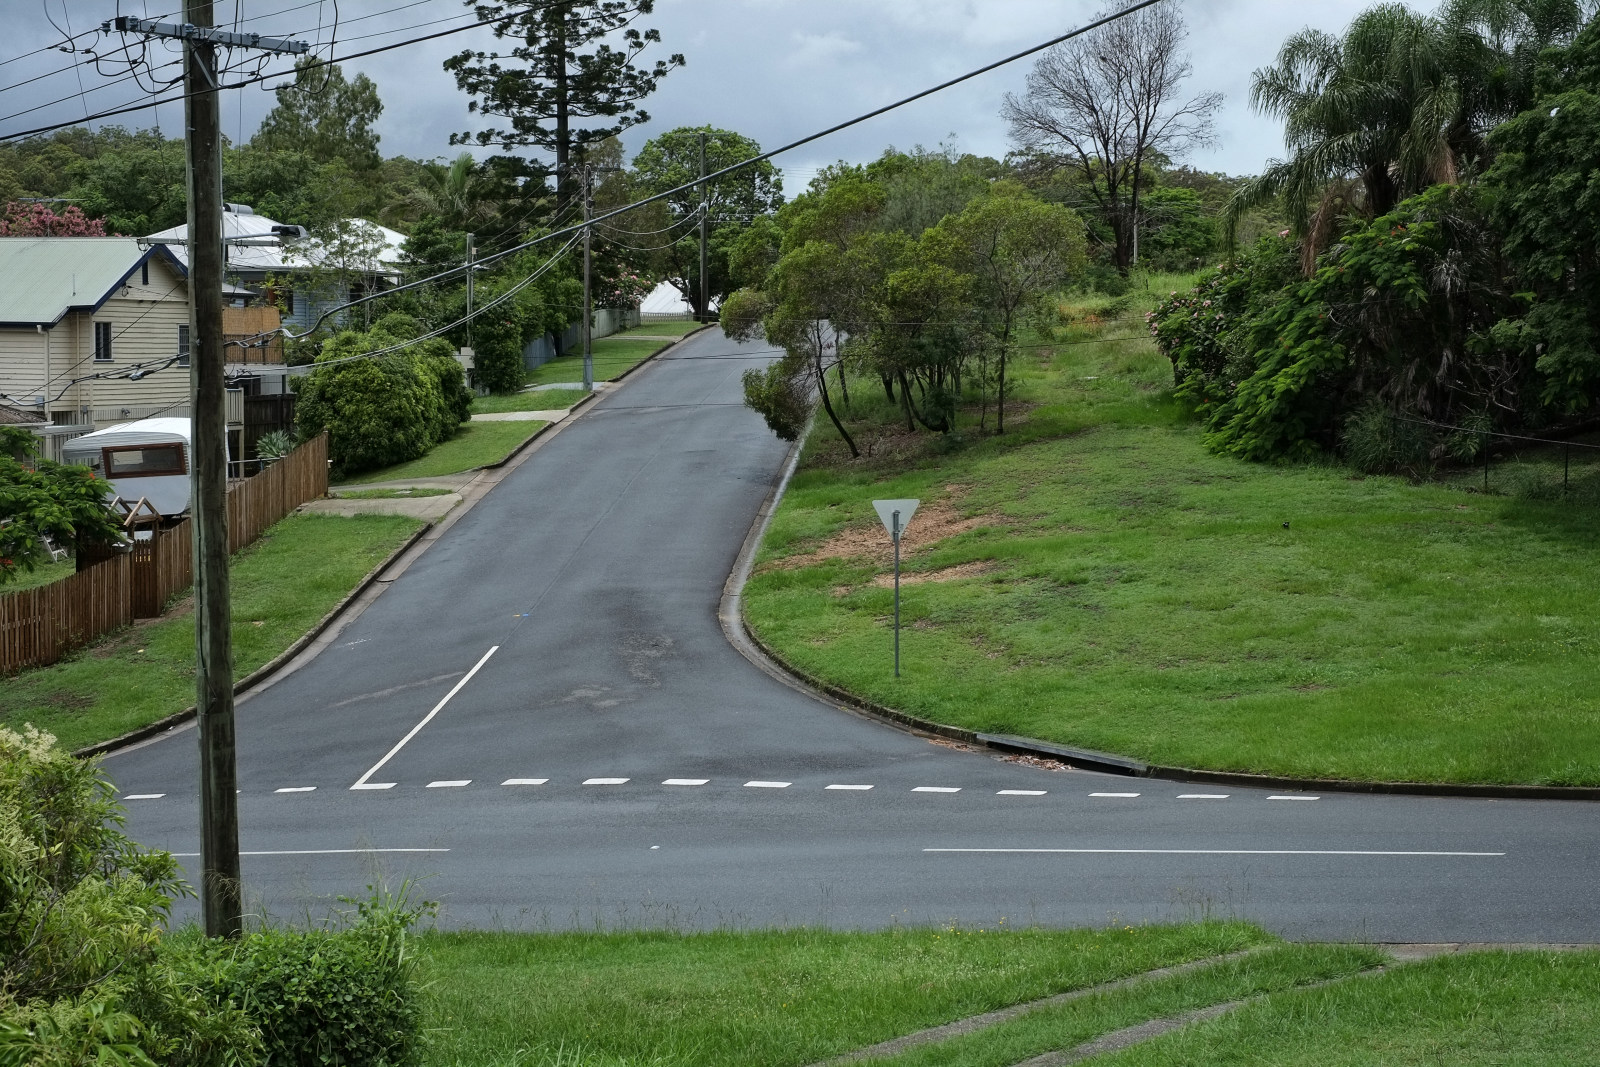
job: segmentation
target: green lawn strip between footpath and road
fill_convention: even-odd
[[[1600,1049],[1600,952],[1474,951],[1396,967],[1380,976],[1347,981],[1323,988],[1278,994],[1228,1014],[1093,1061],[1097,1067],[1218,1067],[1237,1064],[1270,1064],[1274,1067],[1367,1067],[1380,1064],[1447,1064],[1451,1067],[1593,1067]]]
[[[53,666],[23,671],[0,684],[0,724],[17,731],[29,723],[56,736],[64,748],[74,749],[113,738],[194,705],[194,625],[190,603],[180,600],[162,619],[137,622]],[[352,516],[295,515],[284,519],[233,558],[230,568],[235,676],[240,678],[270,661],[303,636],[366,576],[423,524],[411,518],[373,515]]]
[[[1600,509],[1355,474],[1341,465],[1255,465],[1212,454],[1171,395],[1171,368],[1144,334],[1141,307],[1127,300],[1071,309],[1078,322],[1012,359],[1007,435],[909,433],[876,380],[852,383],[852,428],[867,456],[852,463],[832,427],[820,416],[762,547],[743,601],[746,620],[764,643],[803,672],[888,707],[975,731],[1023,735],[1175,766],[1317,778],[1464,783],[1600,785],[1600,618],[1593,611]],[[873,498],[921,498],[904,551],[902,679],[892,677],[890,542],[872,508]]]
[[[400,499],[430,497],[449,495],[452,490],[435,487],[415,487],[413,488],[385,488],[357,490],[340,490],[337,495],[341,499]]]
[[[612,381],[665,348],[673,342],[650,339],[631,340],[617,335],[594,341],[591,347],[593,366],[593,380],[598,381]],[[582,382],[583,359],[580,353],[562,356],[543,364],[529,372],[527,382],[533,385]]]
[[[427,956],[432,994],[430,1067],[681,1065],[685,1067],[796,1067],[958,1019],[1162,968],[1276,943],[1270,935],[1244,923],[1209,922],[1182,926],[1117,927],[1095,931],[905,928],[875,934],[813,930],[687,934],[655,932],[536,934],[469,932],[426,934],[418,947]]]
[[[654,322],[645,322],[638,326],[626,329],[610,336],[626,339],[639,336],[654,337],[675,337],[680,338],[702,328],[702,324],[692,319],[673,319],[673,320]]]
[[[566,409],[581,401],[588,394],[581,390],[553,390],[525,390],[517,393],[476,397],[473,401],[471,411],[472,415]]]
[[[441,443],[419,458],[391,466],[353,475],[351,481],[341,484],[353,486],[372,483],[441,476],[468,472],[504,460],[541,429],[550,424],[540,421],[511,421],[507,422],[465,422],[450,439]]]

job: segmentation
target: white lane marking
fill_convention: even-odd
[[[586,779],[582,784],[586,786],[603,785],[620,785],[625,784],[631,780],[627,778],[600,777]]]
[[[1088,796],[1094,798],[1138,798],[1142,794],[1133,792],[1091,792]]]
[[[955,793],[960,791],[960,787],[942,787],[920,786],[912,789],[913,792],[941,793]]]
[[[874,787],[870,785],[831,784],[825,787],[829,790],[862,791],[870,790]]]
[[[485,664],[498,650],[499,646],[492,646],[480,659],[471,670],[465,674],[417,725],[413,728],[354,784],[350,788],[354,790],[382,788],[391,788],[395,783],[383,783],[369,784],[368,780],[394,756],[436,716],[461,689],[465,687]]]
[[[701,786],[708,784],[709,780],[704,779],[670,778],[663,781],[662,784],[666,786],[682,786],[686,787]]]
[[[288,850],[266,851],[249,851],[239,852],[240,856],[278,856],[323,855],[381,854],[430,853],[442,853],[449,852],[450,848],[357,848],[353,849]],[[170,853],[175,858],[199,858],[201,853]]]
[[[147,794],[129,794],[122,797],[123,801],[150,800],[165,798],[166,793],[151,793]]]
[[[791,783],[787,782],[767,781],[748,781],[744,784],[746,788],[782,789],[790,787]]]
[[[1047,791],[1039,790],[1022,790],[1009,789],[997,791],[997,795],[1010,796],[1041,796],[1046,795]]]
[[[1229,799],[1231,795],[1223,794],[1181,794],[1176,798],[1182,800],[1220,800]]]
[[[1272,795],[1267,798],[1268,800],[1281,801],[1316,801],[1321,799],[1321,796],[1292,795]]]
[[[462,788],[470,785],[472,780],[438,780],[427,783],[426,788]]]
[[[1354,856],[1377,857],[1505,857],[1506,852],[1331,850],[1256,850],[1204,849],[1127,849],[1093,848],[1070,849],[1052,848],[924,848],[924,853],[1023,854],[1116,854],[1139,855],[1248,855],[1271,856]]]
[[[279,794],[296,793],[308,793],[316,790],[317,786],[302,786],[300,787],[285,787],[276,789],[274,792]]]
[[[549,779],[545,778],[510,778],[501,783],[505,786],[542,785],[548,783]]]

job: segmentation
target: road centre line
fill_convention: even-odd
[[[1271,795],[1266,798],[1272,801],[1316,801],[1322,798],[1319,796],[1295,795]]]
[[[585,786],[608,785],[621,785],[629,782],[630,778],[598,777],[586,779],[582,784]]]
[[[430,782],[426,787],[431,789],[436,788],[463,788],[469,786],[472,780],[439,780]]]
[[[510,778],[501,783],[504,786],[543,785],[548,783],[549,779],[545,778]]]
[[[357,790],[393,787],[393,783],[367,784],[370,777],[380,769],[437,715],[461,689],[465,687],[478,672],[497,651],[500,646],[492,646],[480,659],[447,693],[419,723],[413,728],[354,784],[349,788]]]
[[[1088,796],[1092,798],[1138,798],[1142,794],[1134,792],[1091,792]]]
[[[766,781],[747,781],[743,787],[750,788],[777,789],[782,789],[789,788],[792,783],[788,782]]]
[[[151,800],[164,798],[167,794],[163,793],[149,793],[147,794],[129,794],[122,797],[122,801],[128,801]]]
[[[383,854],[434,853],[448,853],[450,848],[356,848],[352,849],[286,850],[264,851],[240,851],[239,856],[280,856],[325,855]],[[170,853],[175,858],[199,858],[201,853]]]
[[[688,787],[703,786],[709,783],[709,779],[700,779],[668,778],[661,783],[666,786],[683,787]]]
[[[285,787],[276,789],[274,792],[279,794],[300,793],[306,793],[313,792],[318,788],[315,786],[301,786],[297,787]]]
[[[1224,794],[1179,794],[1176,799],[1183,800],[1222,800],[1229,799],[1230,795]]]
[[[874,786],[870,785],[831,784],[826,786],[826,790],[861,791],[871,790]]]
[[[1042,796],[1047,795],[1047,791],[1039,790],[1026,790],[1005,789],[997,791],[997,795],[1008,796]]]
[[[942,793],[954,793],[959,792],[961,787],[947,787],[919,786],[912,789],[913,792]]]
[[[1256,856],[1351,856],[1374,857],[1505,857],[1505,852],[1327,850],[1254,850],[1232,849],[1064,848],[924,848],[923,853],[1009,854],[1162,855],[1233,855]]]

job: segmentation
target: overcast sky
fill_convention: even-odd
[[[1049,38],[1091,18],[1104,0],[657,0],[655,12],[641,23],[661,31],[660,56],[682,51],[689,63],[669,76],[645,105],[653,120],[626,135],[630,155],[651,135],[682,125],[711,125],[737,130],[768,146],[779,145]],[[1371,0],[1169,0],[1184,4],[1194,68],[1189,91],[1222,91],[1227,99],[1218,121],[1219,144],[1189,161],[1203,169],[1253,174],[1282,149],[1279,123],[1254,115],[1248,105],[1250,73],[1271,61],[1286,36],[1307,26],[1338,32]],[[7,32],[0,48],[0,116],[0,135],[140,100],[141,90],[114,58],[68,70],[74,57],[52,50],[23,54],[59,42],[65,29],[80,34],[118,13],[166,15],[178,0],[0,0]],[[1000,157],[1009,148],[1005,127],[997,116],[1004,93],[1022,89],[1031,61],[1024,60],[781,158],[791,192],[798,191],[818,166],[840,159],[865,163],[888,146],[955,144],[962,150]],[[462,48],[491,46],[488,30],[476,29],[347,63],[376,80],[386,110],[378,125],[383,152],[427,158],[450,155],[449,133],[473,128],[462,95],[440,62]],[[336,5],[340,19],[336,52],[342,55],[473,21],[459,0],[257,0],[237,0],[239,16],[251,31],[327,42]],[[230,137],[248,137],[273,102],[270,92],[252,88],[231,91],[223,102],[224,128]],[[181,132],[181,107],[175,104],[114,120],[132,126],[158,124],[171,136]],[[217,0],[218,22],[233,22],[236,0]],[[149,64],[171,64],[176,55],[152,49]],[[108,42],[81,41],[107,55]]]

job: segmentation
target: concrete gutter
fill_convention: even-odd
[[[719,603],[718,618],[727,639],[746,659],[776,680],[842,711],[875,720],[918,736],[954,740],[978,748],[1046,759],[1077,769],[1127,777],[1294,792],[1344,793],[1529,800],[1600,801],[1600,787],[1351,781],[1201,770],[1146,763],[1135,758],[1093,751],[1027,737],[984,733],[942,724],[864,699],[791,665],[752,630],[743,616],[743,593],[770,522],[798,466],[801,444],[810,432],[810,425],[797,441],[742,546]]]
[[[557,433],[577,420],[578,410],[592,403],[600,393],[592,393],[573,406],[567,419],[543,427],[503,459],[478,469],[459,490],[461,502],[442,520],[425,524],[372,571],[309,631],[272,660],[234,683],[234,692],[239,704],[293,673],[321,653],[352,622],[356,620],[376,598],[482,498]],[[197,710],[193,706],[116,737],[73,752],[79,758],[116,754],[162,738],[193,723]],[[618,382],[685,340],[711,327],[706,325],[662,347],[612,381]]]

